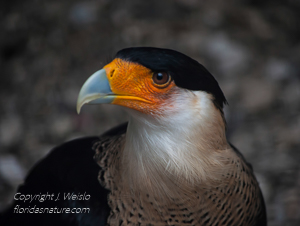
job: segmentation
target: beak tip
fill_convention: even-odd
[[[104,98],[107,97],[105,96],[112,93],[111,88],[109,82],[107,78],[105,69],[101,69],[89,77],[80,90],[77,101],[77,105],[76,110],[79,115],[80,111],[83,105],[88,104],[92,104],[111,103],[112,101],[112,97],[108,98]]]
[[[79,113],[80,115],[80,113],[82,106],[84,105],[78,102],[77,105],[76,110],[78,115]]]

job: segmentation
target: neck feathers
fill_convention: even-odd
[[[155,190],[166,193],[170,190],[174,191],[174,186],[181,184],[185,184],[189,187],[209,181],[213,181],[217,179],[224,169],[227,160],[224,156],[224,152],[230,148],[227,142],[225,132],[225,123],[222,112],[217,109],[213,103],[211,95],[203,92],[193,94],[193,107],[187,106],[180,114],[172,113],[168,114],[168,117],[154,118],[151,116],[146,116],[136,112],[131,112],[133,116],[129,122],[126,137],[125,145],[122,158],[123,178],[129,182],[130,186],[139,187],[152,188]]]

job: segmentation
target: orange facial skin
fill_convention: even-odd
[[[165,101],[171,97],[174,92],[176,92],[176,86],[173,80],[170,80],[167,84],[162,86],[155,84],[152,78],[154,72],[147,68],[143,66],[136,63],[130,62],[117,58],[103,68],[106,70],[107,77],[109,81],[111,89],[116,95],[116,97],[112,103],[130,108],[139,111],[143,113],[150,114],[160,115],[162,106]]]

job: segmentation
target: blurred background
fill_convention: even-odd
[[[146,1],[134,0],[60,1],[56,0],[38,1],[5,0],[0,2],[0,24],[1,28],[0,43],[1,56],[0,67],[0,212],[12,201],[17,186],[21,183],[32,166],[49,152],[54,146],[71,139],[82,136],[97,135],[127,119],[126,113],[121,107],[105,105],[84,107],[80,116],[76,112],[76,101],[79,90],[85,80],[94,72],[100,69],[122,48],[136,46],[149,46],[175,49],[188,55],[202,63],[215,76],[224,92],[230,105],[225,108],[229,139],[245,156],[247,160],[251,162],[262,189],[267,206],[269,226],[300,225],[300,13],[300,0],[280,0],[224,0],[158,0]]]

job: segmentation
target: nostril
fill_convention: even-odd
[[[112,70],[110,74],[110,77],[113,77],[113,75],[115,71],[116,70]]]

